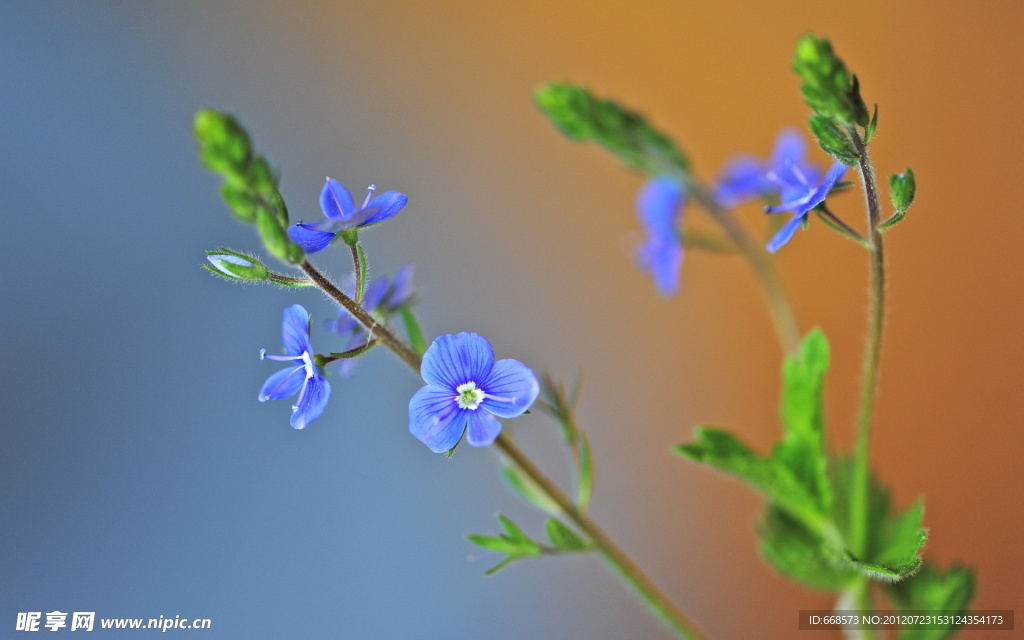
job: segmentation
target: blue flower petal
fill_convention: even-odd
[[[672,297],[678,293],[680,284],[680,275],[683,258],[683,249],[681,243],[675,240],[667,240],[651,237],[638,249],[637,258],[640,268],[650,274],[659,293],[664,297]]]
[[[300,356],[305,352],[313,354],[309,339],[309,331],[310,317],[307,311],[300,305],[296,304],[285,309],[283,313],[282,330],[282,340],[287,356]]]
[[[772,166],[777,168],[780,167],[799,164],[803,161],[806,151],[806,146],[803,135],[797,130],[793,128],[787,128],[780,132],[776,139],[772,154],[771,161]]]
[[[386,299],[386,306],[390,308],[396,308],[403,305],[412,297],[413,291],[413,286],[412,281],[414,273],[414,264],[408,263],[399,269],[392,282],[390,291]]]
[[[314,225],[299,223],[288,228],[288,234],[291,239],[302,248],[305,253],[310,254],[319,252],[327,248],[338,234],[325,231],[317,230]]]
[[[291,426],[296,429],[302,429],[322,415],[330,396],[330,384],[318,374],[307,378],[301,390],[290,420]]]
[[[539,383],[533,371],[521,362],[511,359],[504,359],[496,362],[488,378],[478,385],[486,395],[481,405],[486,410],[502,418],[512,418],[522,415],[535,401],[539,392]]]
[[[305,366],[300,366],[282,369],[268,377],[261,389],[258,396],[259,401],[276,400],[290,397],[299,392],[305,380]]]
[[[797,230],[802,226],[803,222],[806,218],[806,213],[804,214],[795,216],[780,229],[767,245],[768,252],[773,254],[790,241]]]
[[[652,235],[667,236],[674,234],[677,220],[684,202],[684,192],[682,186],[674,180],[666,176],[661,176],[650,180],[644,184],[638,194],[636,206],[638,215],[642,223]]]
[[[836,183],[841,179],[849,167],[841,162],[837,161],[831,167],[821,183],[813,193],[806,208],[807,211],[816,206],[825,200]]]
[[[362,303],[364,309],[371,312],[379,308],[387,293],[390,284],[386,276],[382,276],[369,284],[364,293],[364,297]]]
[[[763,163],[750,156],[738,156],[729,162],[716,183],[714,197],[717,202],[726,207],[732,207],[749,200],[761,197],[770,187],[765,176],[766,171]]]
[[[351,217],[355,210],[354,200],[350,192],[339,181],[328,178],[325,183],[320,195],[320,206],[326,217],[338,220],[345,220]]]
[[[375,197],[368,203],[367,208],[377,208],[376,212],[362,223],[363,227],[381,222],[397,214],[408,203],[408,197],[405,195],[396,191],[388,191]]]
[[[324,328],[329,331],[341,334],[346,334],[357,329],[361,326],[358,321],[345,310],[342,307],[339,311],[339,317],[331,319],[325,320],[323,324]]]
[[[465,411],[469,414],[468,419],[468,427],[466,433],[468,443],[473,446],[487,446],[491,444],[499,434],[502,426],[499,420],[489,413],[478,409],[474,411]]]
[[[455,446],[461,438],[465,430],[469,411],[459,408],[455,400],[454,391],[432,385],[428,385],[421,388],[411,399],[409,405],[410,433],[436,453],[446,452]]]
[[[460,385],[471,381],[479,384],[488,377],[494,364],[494,355],[492,346],[484,337],[475,333],[464,332],[457,334],[445,334],[435,339],[424,355],[421,367],[421,375],[428,384],[433,385],[454,391]]]

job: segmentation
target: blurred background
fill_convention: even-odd
[[[205,248],[260,249],[254,232],[231,218],[195,154],[190,129],[194,111],[205,104],[237,112],[276,167],[294,219],[320,219],[317,196],[327,174],[359,193],[370,182],[411,196],[400,218],[364,236],[375,274],[390,274],[407,261],[416,262],[421,317],[429,336],[466,330],[487,334],[498,352],[565,379],[585,371],[580,423],[589,432],[598,469],[592,513],[711,638],[794,638],[798,610],[830,608],[831,598],[791,584],[759,560],[755,532],[762,500],[732,479],[668,454],[698,423],[731,426],[763,451],[776,439],[780,352],[752,277],[738,258],[688,253],[680,297],[661,300],[629,256],[638,232],[632,201],[641,181],[599,150],[564,141],[532,106],[531,91],[546,80],[572,80],[639,109],[686,147],[705,180],[739,150],[765,157],[782,126],[802,126],[808,114],[789,66],[793,44],[807,30],[829,36],[881,114],[873,155],[880,177],[913,166],[920,194],[906,221],[888,236],[890,305],[872,457],[901,507],[924,495],[930,532],[926,562],[971,564],[979,577],[974,609],[1024,609],[1022,481],[1024,224],[1014,190],[1022,169],[1021,2],[872,2],[827,10],[820,3],[524,2],[495,4],[455,0],[434,2],[0,3],[0,213],[2,380],[0,387],[0,635],[9,636],[18,611],[96,611],[98,617],[206,617],[213,631],[168,633],[223,638],[653,638],[668,637],[594,557],[523,561],[489,579],[464,534],[496,532],[498,510],[540,536],[542,520],[503,489],[493,451],[462,447],[451,461],[432,454],[407,433],[407,399],[422,383],[383,349],[368,355],[354,378],[333,380],[333,397],[324,417],[302,432],[288,427],[288,402],[256,403],[258,387],[278,365],[258,360],[259,349],[280,350],[280,310],[296,301],[324,320],[333,308],[315,292],[229,285],[199,269]],[[832,447],[851,447],[868,289],[866,252],[814,223],[775,258],[804,330],[820,325],[831,339],[834,363],[826,385]],[[555,425],[536,412],[511,424],[519,441],[560,482],[570,481]],[[860,226],[862,199],[855,194],[834,200],[837,212]],[[348,267],[338,250],[318,262],[339,279]],[[741,214],[753,234],[766,233],[755,206]],[[314,343],[335,349],[315,327]]]

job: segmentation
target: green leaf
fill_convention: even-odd
[[[364,250],[361,244],[355,244],[356,250],[359,261],[359,280],[360,286],[355,298],[357,304],[361,305],[364,297],[367,286],[368,274],[368,261]]]
[[[507,517],[499,513],[497,516],[503,527],[506,531],[508,535],[515,539],[524,540],[530,540],[528,536],[516,525]]]
[[[841,591],[857,579],[859,575],[845,560],[845,556],[819,536],[811,532],[797,520],[779,508],[769,506],[762,521],[759,531],[761,538],[761,552],[764,558],[782,574],[812,588],[831,591]]]
[[[560,551],[573,552],[585,551],[589,548],[586,542],[574,531],[557,519],[551,518],[546,521],[545,525],[548,538],[553,546]]]
[[[807,34],[798,41],[792,66],[802,81],[801,91],[807,104],[819,115],[846,124],[857,124],[866,128],[869,124],[869,116],[867,108],[860,94],[858,78],[848,71],[844,63],[836,56],[828,39]]]
[[[888,586],[887,590],[893,602],[902,610],[957,611],[966,610],[974,594],[974,579],[972,570],[961,566],[953,565],[945,573],[928,565],[911,578]],[[903,629],[898,636],[899,640],[944,640],[955,635],[958,626],[951,626],[944,629]]]
[[[828,118],[814,113],[809,119],[809,127],[817,139],[819,145],[824,151],[850,167],[858,164],[860,157],[848,136]]]
[[[890,187],[892,204],[898,212],[906,212],[912,204],[916,193],[916,186],[915,177],[912,169],[908,167],[905,173],[901,174],[892,174],[890,177]]]
[[[420,357],[426,352],[427,346],[422,329],[413,311],[409,305],[403,305],[399,310],[404,323],[411,347]]]
[[[598,98],[585,88],[567,83],[550,83],[535,91],[536,104],[562,133],[573,140],[595,142],[616,156],[629,167],[650,176],[677,170],[689,171],[689,160],[672,140],[649,124],[644,117],[612,101]]]
[[[593,487],[593,468],[591,452],[588,438],[582,430],[577,433],[578,461],[577,492],[576,503],[578,508],[582,511],[586,511],[592,495]]]
[[[892,509],[890,494],[872,474],[869,478],[869,505],[867,541],[866,551],[863,557],[856,557],[848,552],[848,560],[861,572],[874,579],[891,582],[903,579],[915,573],[921,566],[920,551],[927,539],[927,531],[922,527],[923,515],[923,505],[920,500],[902,513]],[[833,520],[844,535],[849,536],[850,499],[854,482],[853,461],[847,457],[833,461],[831,468],[835,499],[833,506]]]
[[[471,534],[467,537],[471,542],[481,547],[491,551],[517,556],[528,555],[528,551],[531,547],[520,540],[511,538],[507,536],[492,536],[477,534]]]
[[[501,477],[512,492],[528,503],[545,512],[553,515],[558,513],[562,510],[550,497],[545,494],[530,480],[525,476],[513,465],[507,463],[502,466]]]
[[[871,120],[865,130],[865,136],[864,143],[866,144],[870,142],[873,137],[877,127],[878,119],[878,105],[876,104],[874,108],[874,112]]]
[[[824,378],[829,366],[829,347],[827,339],[819,329],[813,329],[802,343],[797,354],[786,358],[783,365],[783,393],[780,417],[784,430],[783,440],[773,449],[773,458],[786,465],[797,480],[813,498],[818,512],[827,514],[832,500],[830,484],[827,472],[828,464],[824,438],[824,405],[823,396]]]
[[[737,477],[759,491],[772,503],[776,504],[802,523],[809,530],[822,537],[827,535],[828,526],[817,499],[804,487],[786,464],[776,459],[759,456],[726,430],[703,427],[698,427],[695,431],[697,442],[676,446],[673,451],[694,461],[706,463],[724,472]]]

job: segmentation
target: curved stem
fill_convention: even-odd
[[[386,326],[381,324],[329,279],[319,272],[308,260],[304,260],[300,267],[309,277],[317,287],[339,304],[365,327],[371,337],[376,337],[401,359],[418,373],[420,368],[420,358],[406,342],[397,336]]]
[[[654,614],[679,637],[693,640],[706,638],[695,626],[607,535],[588,515],[578,510],[571,500],[538,469],[510,438],[501,433],[494,443],[498,449],[548,497],[558,505],[566,517],[588,536],[598,551],[621,578],[635,590],[637,596],[647,607]]]
[[[765,297],[780,346],[785,353],[795,352],[800,342],[800,332],[792,306],[778,278],[766,251],[751,240],[744,229],[735,219],[730,211],[724,208],[690,174],[682,174],[680,177],[693,198],[700,203],[723,229],[733,243],[737,246],[752,268]]]
[[[868,222],[868,240],[870,244],[870,263],[871,283],[867,335],[865,344],[854,474],[850,508],[851,538],[850,542],[854,553],[863,556],[867,551],[867,536],[869,529],[869,479],[870,475],[869,456],[871,426],[876,393],[885,315],[885,262],[883,236],[880,231],[881,214],[875,177],[866,147],[855,127],[849,126],[848,132],[860,157],[859,166],[865,194]],[[870,608],[870,590],[866,584],[859,591],[862,608]]]
[[[671,601],[628,557],[589,516],[577,509],[572,500],[563,492],[504,434],[499,434],[494,445],[531,481],[592,541],[596,548],[620,577],[635,590],[638,598],[665,624],[679,637],[688,640],[701,640],[705,638],[693,624]],[[421,359],[408,344],[393,334],[388,328],[381,325],[351,298],[306,260],[300,266],[315,284],[356,318],[363,326],[416,372],[420,371]]]

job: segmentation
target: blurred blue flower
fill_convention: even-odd
[[[362,305],[367,312],[385,322],[411,300],[413,293],[412,279],[415,267],[410,263],[399,269],[392,281],[386,276],[381,276],[368,285],[364,294]],[[342,335],[346,340],[343,352],[365,345],[369,337],[364,327],[350,314],[344,308],[339,306],[339,317],[324,321],[324,327],[328,330]],[[344,376],[350,376],[355,371],[357,358],[346,358],[338,360],[337,371]],[[342,287],[350,297],[354,297],[354,279],[350,278]]]
[[[799,173],[794,175],[795,180],[785,193],[789,198],[784,198],[782,203],[776,206],[766,207],[766,213],[776,213],[786,211],[795,211],[795,216],[780,229],[767,245],[767,250],[773,254],[780,248],[789,242],[798,228],[805,224],[809,211],[823,202],[837,182],[842,178],[848,167],[841,162],[836,161],[831,167],[820,184],[816,186]]]
[[[534,372],[519,361],[506,359],[495,362],[492,346],[485,338],[475,333],[464,332],[439,336],[425,352],[421,367],[421,375],[427,384],[414,394],[409,403],[410,432],[436,453],[446,452],[455,447],[465,433],[470,446],[485,446],[491,444],[500,433],[501,424],[497,418],[512,418],[523,414],[534,402],[539,392],[539,384]]]
[[[383,221],[397,214],[406,204],[408,200],[407,196],[395,191],[388,191],[373,198],[376,186],[370,185],[366,198],[360,208],[356,209],[352,195],[339,181],[328,178],[320,194],[320,206],[325,216],[324,220],[314,224],[299,223],[290,227],[288,233],[292,240],[302,248],[307,254],[321,251],[329,246],[341,231],[350,229],[369,226]]]
[[[285,368],[270,376],[261,389],[258,397],[261,402],[286,398],[300,394],[292,410],[290,425],[297,429],[302,429],[321,415],[329,399],[330,386],[314,362],[314,353],[310,344],[309,335],[310,316],[301,305],[294,305],[285,309],[283,313],[282,334],[285,356],[267,355],[265,349],[261,351],[260,356],[271,360],[297,362],[298,366]]]
[[[650,274],[657,289],[662,296],[670,297],[678,293],[683,255],[683,248],[679,227],[685,204],[685,191],[678,182],[668,176],[661,176],[645,182],[638,194],[636,206],[638,217],[647,235],[637,252],[638,268]]]
[[[796,129],[786,128],[777,136],[770,160],[765,162],[748,155],[740,155],[729,161],[719,178],[715,181],[714,192],[715,200],[724,207],[733,207],[754,199],[778,197],[784,202],[791,200],[799,192],[804,190],[804,183],[816,183],[820,175],[820,170],[805,160],[806,146],[803,136]]]

